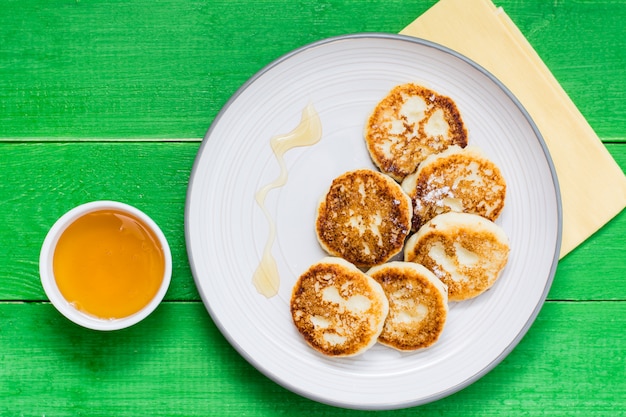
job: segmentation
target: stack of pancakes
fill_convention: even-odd
[[[449,301],[463,301],[480,295],[494,284],[507,263],[510,243],[501,227],[494,223],[504,208],[506,184],[498,167],[475,146],[468,146],[468,134],[454,100],[414,83],[396,86],[378,103],[366,123],[364,135],[367,148],[374,163],[381,170],[361,169],[347,172],[334,179],[318,206],[315,230],[320,245],[330,256],[313,265],[301,275],[293,289],[290,307],[294,323],[308,344],[321,353],[331,356],[351,356],[364,352],[377,342],[404,352],[432,346],[441,336],[447,317]],[[393,260],[403,252],[404,261]]]

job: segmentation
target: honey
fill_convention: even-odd
[[[312,104],[308,104],[303,110],[300,123],[289,133],[276,136],[270,139],[270,145],[280,166],[279,176],[273,181],[261,188],[255,195],[255,200],[261,208],[269,224],[269,234],[263,252],[262,258],[253,276],[253,282],[258,292],[268,298],[275,296],[278,292],[280,281],[277,264],[271,252],[272,246],[276,237],[276,225],[265,205],[265,199],[269,191],[287,184],[288,172],[284,158],[284,154],[289,150],[295,147],[312,146],[321,140],[322,130],[320,118]]]
[[[61,235],[55,247],[53,258],[53,270],[56,283],[63,297],[77,309],[89,315],[103,319],[117,319],[127,317],[139,311],[147,305],[158,292],[164,278],[165,266],[165,256],[157,235],[139,219],[131,214],[113,209],[104,209],[85,214],[73,222]]]

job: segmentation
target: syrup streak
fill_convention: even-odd
[[[268,298],[275,296],[278,292],[280,281],[277,264],[271,252],[276,236],[276,225],[265,205],[265,199],[269,191],[287,184],[288,172],[283,156],[286,152],[294,147],[309,146],[313,145],[320,141],[322,132],[321,123],[318,115],[312,104],[308,104],[303,110],[301,120],[298,126],[289,133],[276,136],[270,139],[270,145],[276,157],[280,167],[280,174],[276,179],[258,190],[255,196],[256,201],[261,208],[270,226],[268,236],[261,260],[253,276],[253,282],[258,292]]]

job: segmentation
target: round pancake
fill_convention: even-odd
[[[410,351],[428,347],[434,344],[439,338],[446,322],[448,311],[447,287],[433,273],[423,266],[416,263],[395,261],[371,268],[367,273],[381,285],[389,301],[389,312],[382,332],[378,338],[378,342],[401,351]]]
[[[396,182],[386,175],[376,171],[364,169],[347,172],[334,179],[328,191],[321,199],[317,209],[316,226],[316,234],[321,247],[330,255],[341,257],[359,267],[369,267],[383,263],[402,251],[403,244],[410,230],[412,215],[411,201]]]
[[[510,249],[508,237],[500,226],[478,215],[465,213],[448,212],[437,216],[428,222],[415,234],[408,239],[404,253],[404,261],[415,262],[423,265],[435,274],[448,288],[448,301],[460,301],[475,297],[487,290],[496,282],[507,262]]]
[[[402,183],[402,187],[412,200],[413,212],[412,230],[416,231],[422,225],[437,215],[451,211],[470,213],[478,214],[492,221],[496,221],[504,206],[506,194],[506,183],[497,165],[483,155],[482,151],[477,146],[469,146],[462,148],[453,145],[441,153],[431,155],[422,162],[416,172],[406,177]]]
[[[453,100],[432,90],[412,83],[408,83],[394,87],[386,97],[379,102],[368,119],[364,131],[365,141],[372,160],[379,169],[399,182],[415,171],[422,160],[431,154],[441,152],[451,145],[457,145],[463,147],[467,146],[467,132],[457,107]]]
[[[324,355],[337,357],[352,356],[362,353],[375,344],[382,330],[389,307],[388,301],[382,288],[376,281],[345,260],[339,258],[327,257],[314,264],[300,276],[293,289],[290,304],[290,310],[294,324],[307,343],[313,348]]]

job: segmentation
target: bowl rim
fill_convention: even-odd
[[[158,306],[163,299],[170,285],[172,269],[172,260],[170,248],[166,238],[159,226],[145,213],[133,206],[120,202],[108,200],[98,200],[82,204],[71,209],[61,216],[53,225],[48,232],[43,242],[40,253],[39,264],[40,279],[45,293],[49,300],[58,311],[69,320],[83,327],[95,330],[107,331],[123,329],[138,323],[152,313]],[[104,319],[89,315],[77,309],[62,296],[55,279],[53,269],[53,258],[55,249],[60,237],[67,227],[84,215],[101,210],[118,210],[139,218],[157,237],[161,246],[164,257],[164,271],[161,284],[155,296],[140,310],[126,317],[113,319]]]

